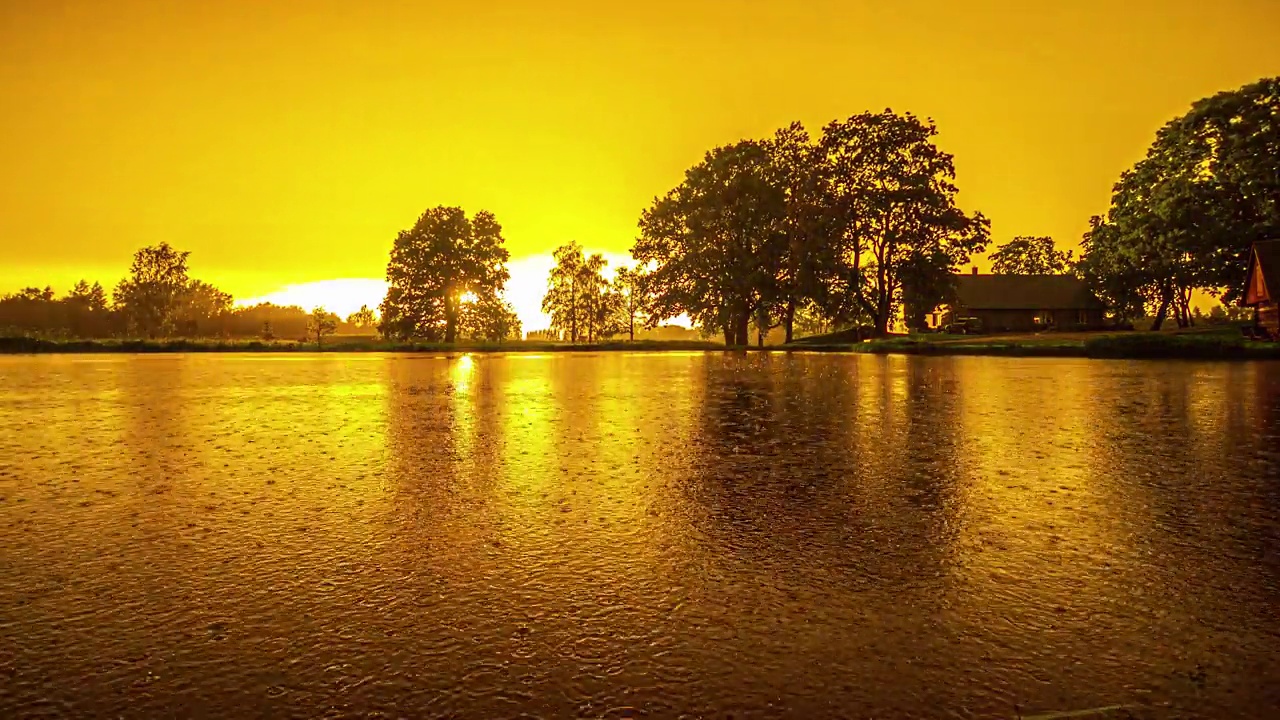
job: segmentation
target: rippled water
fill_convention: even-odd
[[[752,354],[571,354],[552,356],[210,356],[0,358],[0,717],[106,717],[1008,717],[1121,705],[1134,717],[1271,717],[1280,705],[1280,365]]]

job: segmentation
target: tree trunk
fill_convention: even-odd
[[[1171,300],[1167,295],[1162,295],[1151,329],[1153,331],[1159,331],[1166,317]]]
[[[445,342],[449,344],[455,343],[457,330],[457,312],[456,301],[451,300],[450,296],[446,294],[445,301],[445,313],[446,317]]]
[[[749,347],[749,334],[751,314],[748,310],[743,309],[738,312],[735,322],[734,342],[735,346],[744,347]]]
[[[785,343],[791,343],[793,339],[793,334],[794,320],[796,309],[795,298],[790,298],[785,311],[784,318]]]
[[[727,318],[723,323],[723,329],[724,343],[727,347],[732,346],[734,337],[731,323]]]
[[[874,333],[876,337],[884,337],[888,335],[889,313],[888,303],[881,303],[881,307],[877,308]]]

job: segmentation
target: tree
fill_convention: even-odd
[[[566,337],[572,343],[578,342],[580,324],[583,319],[583,312],[581,308],[581,292],[579,284],[584,271],[585,260],[581,246],[574,241],[558,247],[552,254],[556,263],[549,275],[547,292],[544,296],[541,306],[542,311],[550,316],[552,330],[562,337]]]
[[[1122,302],[1122,312],[1154,309],[1153,327],[1158,330],[1171,311],[1179,324],[1190,324],[1190,296],[1196,288],[1217,292],[1224,302],[1235,302],[1242,294],[1247,268],[1247,253],[1252,242],[1280,236],[1280,179],[1275,160],[1280,154],[1280,78],[1267,78],[1234,91],[1220,93],[1194,103],[1189,112],[1159,129],[1145,157],[1122,175],[1114,188],[1109,212],[1093,223],[1083,247],[1080,271],[1099,294]]]
[[[843,292],[830,294],[826,300],[828,313],[847,312],[851,300],[873,319],[876,334],[884,335],[901,300],[905,281],[916,281],[911,293],[921,299],[944,294],[945,289],[929,285],[942,278],[941,267],[952,269],[968,262],[971,254],[985,249],[990,225],[980,213],[969,217],[956,206],[953,157],[939,150],[931,139],[938,133],[932,121],[921,121],[911,114],[899,115],[887,110],[879,114],[865,113],[826,125],[819,145],[828,165],[825,202],[830,209],[828,230],[840,245],[835,255],[842,267],[834,268],[835,286]]]
[[[1019,236],[1003,244],[990,256],[995,274],[1041,275],[1050,274],[1066,274],[1072,266],[1073,259],[1071,250],[1064,252],[1056,250],[1053,239],[1049,237],[1039,237]]]
[[[927,328],[926,316],[941,304],[952,304],[955,297],[956,283],[954,267],[957,263],[944,247],[936,247],[911,254],[898,266],[901,279],[901,296],[904,321],[909,331],[920,332]]]
[[[314,336],[318,348],[322,346],[323,335],[333,334],[336,330],[338,322],[338,316],[328,312],[323,307],[315,307],[308,317],[308,323],[307,327],[309,335]]]
[[[610,292],[610,286],[603,274],[608,262],[598,253],[585,257],[581,246],[572,241],[556,249],[553,254],[556,263],[549,275],[547,293],[543,297],[542,310],[551,317],[551,329],[574,343],[584,340],[590,342],[610,333],[615,301]]]
[[[55,302],[55,294],[51,287],[42,288],[28,287],[17,293],[0,298],[0,327],[12,333],[41,335],[58,334],[65,329],[65,323],[60,302]]]
[[[607,262],[603,256],[597,253],[586,257],[579,269],[579,277],[576,284],[580,295],[579,306],[583,312],[587,343],[598,341],[610,329],[612,317],[616,312],[614,298],[610,292],[610,285],[603,275]]]
[[[66,321],[70,334],[76,337],[104,337],[110,335],[113,323],[105,291],[97,281],[91,286],[87,281],[82,279],[72,289],[62,301],[66,308]]]
[[[183,294],[188,288],[187,262],[190,252],[176,250],[166,243],[144,248],[135,253],[128,277],[120,282],[115,291],[115,304],[122,312],[131,330],[152,338],[169,335],[174,329],[176,316]]]
[[[176,327],[184,333],[193,336],[225,334],[228,328],[228,318],[232,309],[233,299],[231,295],[222,291],[208,283],[198,280],[191,280],[180,297],[176,315]]]
[[[482,210],[469,219],[461,208],[440,206],[426,211],[409,230],[401,231],[394,242],[387,271],[388,291],[381,307],[381,332],[387,336],[407,339],[417,337],[454,343],[460,327],[462,298],[468,293],[497,296],[510,276],[505,264],[509,258],[498,223],[492,214]]]
[[[68,294],[67,301],[78,305],[90,311],[100,312],[107,310],[107,300],[105,292],[100,283],[96,282],[90,287],[86,280],[81,279]]]
[[[748,345],[749,326],[761,305],[774,309],[788,293],[778,285],[787,254],[786,195],[777,183],[768,144],[750,140],[709,151],[701,163],[686,171],[684,181],[645,210],[640,221],[641,235],[632,248],[633,258],[652,269],[646,273],[646,316],[650,325],[687,313],[704,331],[721,331],[728,345]]]
[[[266,340],[272,340],[276,338],[305,339],[311,335],[310,320],[311,315],[299,306],[281,306],[268,303],[260,303],[252,306],[235,308],[228,320],[231,335],[246,337],[256,337]]]
[[[372,310],[369,309],[367,305],[362,305],[360,309],[350,314],[346,321],[350,324],[361,329],[371,328],[375,326],[376,322],[376,318]]]
[[[825,225],[830,213],[825,205],[824,185],[828,168],[821,150],[814,145],[808,132],[800,122],[793,122],[788,127],[778,130],[768,144],[773,182],[784,197],[783,231],[786,237],[783,261],[777,269],[776,288],[779,306],[767,312],[757,312],[758,331],[763,335],[771,329],[770,319],[776,315],[784,329],[785,342],[792,342],[796,314],[803,305],[824,292],[830,278],[825,276],[839,264],[833,253],[839,246],[828,241]]]
[[[629,341],[634,342],[637,320],[643,325],[643,307],[644,303],[643,274],[632,268],[620,267],[616,272],[611,287],[613,298],[612,304],[615,309],[614,320],[608,334],[626,334]]]
[[[494,295],[485,294],[463,304],[461,323],[462,333],[466,338],[500,342],[510,339],[520,339],[522,335],[521,323],[511,304]]]

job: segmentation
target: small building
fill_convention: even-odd
[[[1072,275],[1022,275],[978,274],[975,267],[972,274],[956,276],[956,301],[950,309],[950,318],[977,318],[986,332],[1030,332],[1049,329],[1074,330],[1099,329],[1104,326],[1107,306],[1093,294],[1082,280]]]
[[[1251,248],[1245,295],[1242,304],[1255,308],[1258,325],[1264,328],[1274,336],[1280,336],[1280,312],[1276,303],[1280,300],[1280,239],[1254,243]],[[1277,286],[1277,296],[1270,295],[1269,286]]]

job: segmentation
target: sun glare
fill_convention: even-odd
[[[376,312],[386,293],[387,287],[385,280],[369,278],[344,278],[289,285],[273,293],[237,300],[236,306],[249,306],[264,302],[280,305],[295,305],[309,311],[318,306],[344,318],[366,305]],[[512,304],[525,332],[548,329],[550,320],[541,310],[542,299],[546,292],[548,276],[554,264],[551,254],[537,254],[508,262],[510,276],[503,293],[504,299]],[[635,264],[627,254],[603,253],[608,263],[605,273],[605,278],[612,278],[617,267]],[[463,302],[472,302],[477,298],[473,292],[467,292],[461,298]]]
[[[250,306],[266,302],[278,305],[296,305],[306,310],[321,307],[344,318],[365,306],[376,311],[386,293],[387,284],[384,280],[364,278],[345,278],[290,285],[276,292],[261,296],[238,300],[236,306]]]

